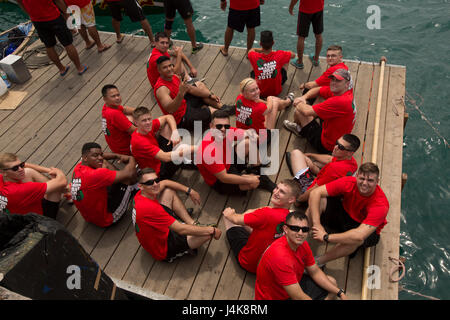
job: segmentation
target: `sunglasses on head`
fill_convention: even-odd
[[[221,130],[223,128],[227,129],[226,130],[230,128],[230,124],[217,124],[215,125],[216,129]]]
[[[151,186],[161,181],[160,178],[155,178],[157,179],[151,179],[141,183],[142,185]]]
[[[291,225],[285,224],[289,229],[295,232],[299,232],[301,229],[303,233],[306,233],[310,231],[310,227],[303,227]]]
[[[337,141],[336,142],[336,146],[337,146],[339,150],[344,151],[351,151],[353,150],[346,149],[345,146],[344,146]]]
[[[20,168],[23,168],[25,167],[25,162],[23,162],[10,168],[3,168],[3,170],[7,170],[18,171],[20,166]]]

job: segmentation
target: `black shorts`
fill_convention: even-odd
[[[321,139],[322,129],[322,125],[317,122],[316,119],[314,119],[304,127],[301,129],[300,134],[302,137],[306,138],[313,148],[315,148],[318,153],[325,154],[331,154],[331,151],[327,150],[322,144]]]
[[[112,213],[113,217],[113,223],[117,222],[124,214],[127,210],[130,202],[134,197],[138,190],[138,189],[133,186],[129,186],[121,183],[115,183],[107,187],[107,208],[108,212]]]
[[[191,131],[194,130],[194,125],[195,121],[202,121],[202,132],[208,129],[211,121],[211,112],[209,108],[205,104],[202,98],[194,96],[188,93],[184,97],[186,101],[186,110],[185,114],[182,119],[178,125],[179,128],[183,128]]]
[[[34,25],[38,33],[40,39],[44,44],[46,48],[50,48],[56,46],[56,37],[59,41],[64,47],[71,45],[73,41],[72,33],[67,27],[66,22],[62,16],[61,16],[56,19],[51,21],[45,21],[37,22],[33,21],[33,25]]]
[[[316,178],[315,177],[311,172],[308,168],[308,170],[301,174],[298,178],[294,176],[294,180],[298,182],[300,187],[302,195],[304,193],[305,193],[314,180]]]
[[[234,195],[245,196],[247,193],[247,191],[244,191],[239,188],[239,185],[235,184],[230,184],[224,183],[219,180],[218,179],[212,187],[220,194]],[[240,175],[242,171],[246,168],[246,164],[244,163],[238,163],[237,152],[234,152],[234,158],[233,163],[232,163],[227,171],[227,173],[233,174]]]
[[[323,33],[323,11],[322,11],[310,14],[299,12],[298,18],[297,29],[297,35],[305,38],[308,37],[310,24],[312,23],[313,27],[313,31],[315,35],[318,35]]]
[[[125,12],[132,22],[138,22],[146,19],[142,9],[138,1],[136,0],[122,0],[115,2],[107,2],[109,7],[110,7],[111,11],[112,18],[118,21],[122,21],[122,16],[121,9],[124,8]]]
[[[44,216],[49,217],[55,219],[58,213],[59,207],[59,202],[55,202],[47,200],[48,199],[43,198],[41,201],[41,204]]]
[[[239,265],[239,261],[238,257],[239,253],[243,247],[247,244],[250,234],[244,227],[239,226],[235,226],[227,230],[226,235],[232,251]]]
[[[260,26],[260,7],[258,6],[257,8],[248,10],[236,10],[229,7],[228,22],[228,27],[235,30],[239,32],[243,32],[246,25],[247,29],[254,28]]]
[[[360,223],[352,219],[342,206],[342,202],[341,197],[327,197],[327,206],[325,210],[322,214],[320,219],[321,223],[329,233],[341,233],[359,227]],[[362,246],[363,248],[375,246],[379,241],[380,236],[374,231],[368,238],[366,238]]]
[[[167,242],[167,246],[168,244],[166,259],[163,261],[171,262],[175,259],[189,253],[190,249],[187,242],[187,236],[183,235],[180,235],[170,229],[169,232]],[[179,219],[173,210],[164,205],[161,205],[166,212],[176,219]]]
[[[168,162],[161,162],[161,165],[159,174],[159,178],[163,180],[172,178],[173,176],[176,172],[181,166],[182,165],[176,165],[172,161]],[[162,151],[167,152],[171,152],[173,148],[172,144],[169,144],[169,140],[160,135],[157,136],[157,141],[159,146]]]
[[[307,274],[303,274],[301,279],[299,283],[301,287],[305,294],[306,294],[314,300],[323,300],[328,296],[329,292],[321,287],[315,283],[313,279]]]
[[[164,9],[166,18],[172,19],[175,18],[176,13],[177,9],[181,17],[185,20],[192,17],[193,13],[193,9],[190,0],[164,0]]]

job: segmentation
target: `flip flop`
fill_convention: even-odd
[[[88,46],[87,45],[86,50],[90,49],[97,43],[93,42]]]
[[[65,71],[61,73],[60,71],[60,75],[62,76],[65,76],[67,73],[70,67],[71,66],[66,66]]]
[[[121,38],[116,40],[116,43],[120,44],[121,43],[122,43],[125,37],[124,35],[121,35]]]
[[[81,75],[85,73],[88,68],[88,66],[84,65],[84,67],[83,71],[79,72],[78,71],[78,75]]]
[[[104,48],[102,50],[98,50],[98,53],[101,53],[107,50],[112,46],[108,44],[103,44]]]
[[[222,55],[226,57],[227,55],[228,57],[228,53],[225,54],[222,50],[222,46],[219,50]]]

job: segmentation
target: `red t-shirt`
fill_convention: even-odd
[[[252,52],[248,53],[248,58],[252,66],[259,89],[262,97],[277,96],[282,92],[282,76],[281,71],[282,67],[290,61],[291,56],[290,52],[278,50],[279,51],[273,51],[268,55],[262,53]]]
[[[176,111],[172,113],[168,113],[162,106],[156,95],[157,90],[161,87],[164,86],[168,88],[170,92],[170,97],[174,100],[178,93],[179,92],[180,80],[175,74],[171,81],[167,81],[161,78],[158,79],[154,87],[154,94],[158,104],[160,108],[164,115],[171,114],[173,115],[175,119],[177,124],[179,124],[183,117],[186,112],[186,101],[187,100],[183,99],[179,107]]]
[[[216,174],[224,170],[228,170],[233,160],[232,155],[233,142],[237,138],[238,140],[242,138],[244,134],[244,131],[231,127],[226,134],[226,138],[221,141],[215,141],[215,140],[210,131],[206,134],[197,151],[195,162],[199,171],[203,177],[205,182],[210,186],[214,185],[217,180],[214,174]]]
[[[175,218],[168,214],[159,203],[155,200],[150,199],[142,195],[139,190],[134,199],[134,207],[132,215],[132,219],[135,227],[135,231],[139,242],[145,250],[151,254],[154,259],[159,260],[164,260],[167,256],[167,242],[169,231],[169,226],[175,222]]]
[[[356,171],[358,167],[356,160],[353,157],[349,160],[337,160],[337,158],[333,157],[331,162],[327,164],[321,169],[312,183],[308,189],[316,184],[319,186],[326,184],[330,182],[346,176],[352,176]]]
[[[339,63],[335,65],[330,67],[318,78],[314,81],[316,82],[318,86],[322,87],[323,86],[330,86],[330,80],[329,76],[339,69],[343,69],[348,70],[348,67],[343,63]]]
[[[327,150],[332,151],[335,145],[336,140],[345,134],[351,133],[354,125],[356,114],[356,107],[353,102],[353,94],[351,90],[346,91],[343,95],[336,96],[330,91],[330,87],[320,87],[320,95],[326,99],[326,100],[321,103],[312,106],[313,109],[319,117],[323,120],[321,138],[321,143]]]
[[[367,197],[361,195],[357,187],[356,177],[344,177],[327,184],[326,187],[329,196],[337,196],[342,195],[343,199],[342,203],[343,207],[352,219],[360,223],[377,227],[376,233],[379,234],[383,228],[387,223],[386,217],[389,209],[389,203],[384,193],[378,184],[375,191],[371,196]]]
[[[150,83],[152,87],[154,87],[160,75],[158,71],[156,61],[159,57],[164,56],[166,56],[170,58],[169,52],[163,53],[156,48],[153,48],[153,49],[149,57],[149,59],[147,65],[147,75]]]
[[[107,202],[108,196],[107,191],[107,187],[113,184],[116,177],[116,171],[103,168],[94,169],[88,166],[84,165],[80,162],[75,167],[72,178],[71,194],[75,205],[85,220],[101,227],[107,227],[113,223],[113,215],[107,209]]]
[[[230,8],[234,9],[235,10],[249,10],[257,8],[260,4],[260,0],[230,0]]]
[[[257,131],[261,129],[265,129],[265,118],[264,113],[267,109],[267,105],[263,102],[257,102],[246,99],[241,93],[236,99],[235,105],[236,107],[236,127],[242,129],[246,130],[252,128]]]
[[[295,252],[290,247],[285,236],[273,241],[271,246],[264,253],[258,265],[255,286],[255,300],[288,300],[289,296],[283,286],[291,285],[300,282],[305,268],[314,265],[315,261],[309,245],[306,240],[299,246]]]
[[[51,21],[57,19],[61,14],[61,13],[55,3],[51,0],[23,0],[22,2],[25,9],[29,15],[31,20],[38,22]]]
[[[132,154],[140,168],[143,169],[148,167],[154,169],[156,174],[159,175],[161,165],[161,161],[155,158],[156,155],[160,150],[156,137],[156,134],[160,128],[160,123],[159,119],[152,119],[152,127],[149,133],[145,135],[142,134],[137,131],[133,132],[131,139],[131,150]]]
[[[64,0],[67,6],[74,5],[79,6],[77,7],[82,8],[89,4],[92,1],[90,0]]]
[[[324,0],[300,0],[299,11],[301,12],[310,14],[318,12],[323,10],[324,6]]]
[[[119,106],[117,109],[109,107],[105,104],[102,109],[102,130],[104,134],[107,143],[112,152],[127,155],[131,155],[130,149],[130,145],[131,135],[126,131],[133,125],[124,114],[123,111],[124,110],[123,106]]]
[[[277,225],[284,221],[289,211],[289,209],[264,207],[244,215],[244,221],[246,225],[250,226],[253,230],[248,239],[246,244],[239,253],[238,257],[240,265],[249,272],[256,273],[257,265],[261,256],[265,250],[275,239]]]
[[[43,213],[41,202],[45,195],[47,188],[47,183],[33,182],[17,183],[4,180],[2,175],[0,175],[0,212],[19,214],[26,214],[31,212],[42,215]]]

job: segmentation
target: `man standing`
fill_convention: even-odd
[[[16,214],[26,214],[31,212],[49,217],[55,219],[58,213],[61,197],[67,184],[67,180],[65,175],[60,169],[54,168],[46,168],[33,164],[22,162],[15,154],[9,153],[4,153],[0,155],[0,212]],[[46,178],[42,173],[48,174],[52,179]]]
[[[174,65],[167,56],[161,56],[156,60],[160,77],[157,81],[154,87],[154,95],[163,114],[172,114],[176,121],[178,127],[193,131],[195,121],[201,121],[203,130],[206,130],[211,120],[211,114],[224,106],[229,114],[234,114],[235,106],[225,106],[221,103],[219,98],[215,95],[200,81],[196,82],[195,86],[187,84],[186,79],[182,79],[174,73]]]
[[[134,108],[121,105],[122,101],[118,88],[115,85],[109,84],[102,87],[102,95],[105,103],[102,109],[102,130],[104,134],[106,142],[113,153],[127,155],[131,155],[130,146],[131,135],[136,129],[128,117],[132,115]]]
[[[315,53],[309,56],[314,67],[319,65],[319,57],[322,46],[323,38],[322,39],[323,27],[323,18],[324,0],[300,0],[299,11],[297,26],[297,33],[298,37],[297,48],[297,60],[292,60],[291,64],[299,69],[304,69],[303,58],[305,37],[306,39],[308,37],[310,25],[312,24],[315,37]],[[298,0],[291,0],[289,8],[289,13],[293,16],[293,10]]]
[[[301,195],[296,199],[300,202],[307,202],[311,191],[320,186],[345,176],[352,176],[358,168],[357,163],[353,156],[354,152],[359,148],[360,141],[357,136],[350,134],[346,134],[338,139],[331,155],[323,154],[309,153],[305,154],[297,148],[291,152],[286,152],[286,161],[289,169],[294,178],[294,180],[298,182],[301,189]]]
[[[228,50],[233,38],[234,30],[242,33],[245,27],[247,28],[247,53],[249,52],[253,45],[255,38],[255,28],[260,25],[260,4],[263,5],[265,0],[230,0],[230,4],[227,27],[225,32],[224,41],[224,45],[220,49],[220,53],[225,56],[228,56]],[[221,0],[220,5],[221,10],[225,11],[227,6],[227,0]]]
[[[252,77],[256,79],[262,97],[277,96],[281,93],[283,85],[287,79],[287,71],[282,67],[290,61],[288,60],[295,58],[295,52],[278,50],[276,51],[271,51],[274,44],[273,36],[271,31],[262,31],[260,41],[261,48],[254,48],[249,51],[248,57],[253,69]]]
[[[195,162],[206,183],[218,192],[222,194],[232,194],[241,195],[246,193],[246,191],[261,188],[271,192],[275,189],[276,185],[266,175],[242,174],[243,171],[247,169],[244,161],[250,152],[249,143],[256,143],[257,136],[254,130],[247,130],[237,129],[230,126],[230,120],[228,114],[222,110],[218,110],[213,114],[213,118],[210,124],[211,131],[206,134],[197,151]],[[245,154],[238,154],[237,150],[241,150],[245,149]],[[238,140],[236,147],[233,146],[235,140]],[[240,144],[244,144],[244,148],[239,147]]]
[[[262,256],[257,268],[255,288],[255,300],[285,300],[289,299],[296,300],[317,300],[330,299],[337,295],[341,300],[346,300],[347,298],[343,290],[338,288],[336,280],[330,276],[327,276],[316,264],[310,247],[306,240],[310,229],[308,225],[307,217],[301,212],[296,211],[288,213],[283,228],[285,235],[274,241]]]
[[[131,148],[132,154],[141,169],[148,168],[152,168],[161,179],[170,179],[179,167],[172,162],[175,153],[180,158],[185,153],[192,153],[194,147],[185,145],[173,152],[172,148],[180,142],[180,137],[178,133],[175,120],[172,115],[165,115],[153,120],[150,111],[145,107],[137,107],[133,114],[134,120],[137,126],[137,130],[133,134],[131,138]]]
[[[188,213],[182,202],[176,193],[176,191],[184,192],[189,195],[195,204],[200,204],[200,195],[191,188],[170,180],[166,180],[160,181],[152,168],[145,168],[140,172],[139,185],[140,190],[136,195],[134,199],[134,207],[132,218],[138,240],[144,249],[151,254],[154,259],[170,262],[177,258],[189,253],[195,254],[197,249],[204,243],[211,239],[219,240],[221,234],[220,229],[210,226],[196,226],[194,221]]]
[[[318,153],[331,153],[335,145],[336,140],[343,135],[351,132],[354,125],[356,113],[356,107],[353,103],[353,92],[349,89],[351,81],[351,77],[350,72],[344,69],[339,69],[330,76],[331,81],[329,87],[319,87],[311,89],[303,96],[294,100],[295,111],[294,118],[294,122],[287,120],[284,121],[284,127],[299,136],[305,137],[312,146],[316,149]],[[316,97],[320,94],[326,100],[321,103],[311,106],[305,100]],[[318,117],[324,122],[320,125],[315,119]]]
[[[17,3],[30,17],[38,33],[40,40],[44,43],[48,57],[56,66],[59,70],[61,76],[65,76],[69,69],[69,66],[63,66],[55,48],[57,38],[64,47],[70,59],[74,64],[80,76],[89,68],[85,65],[81,65],[78,53],[76,49],[72,44],[73,40],[72,34],[67,27],[66,20],[68,16],[66,12],[67,6],[63,0],[56,0],[52,1],[46,0],[18,0]]]
[[[312,223],[313,239],[323,242],[328,242],[336,244],[333,248],[317,258],[316,262],[321,265],[329,261],[353,254],[360,247],[364,248],[374,246],[379,242],[381,231],[387,222],[386,218],[389,208],[389,203],[384,193],[378,184],[379,180],[379,170],[376,164],[368,162],[361,165],[355,177],[344,177],[319,187],[311,192],[309,199],[309,213]],[[328,233],[324,226],[336,233]],[[326,198],[326,206],[320,203]]]
[[[195,29],[192,21],[193,9],[190,0],[164,0],[165,21],[164,30],[170,39],[172,29],[172,25],[174,21],[177,9],[183,19],[186,27],[186,30],[190,39],[192,47],[191,52],[193,55],[203,48],[203,43],[197,43],[196,40]]]
[[[125,36],[121,33],[120,28],[120,24],[122,20],[122,9],[124,10],[132,22],[140,22],[142,28],[146,33],[152,46],[154,43],[154,39],[151,26],[146,18],[140,5],[138,0],[106,0],[107,3],[111,10],[112,20],[112,25],[114,30],[116,34],[116,42],[121,43]]]
[[[171,58],[171,55],[175,59],[171,59],[174,64],[174,71],[177,75],[181,75],[183,72],[188,73],[190,77],[197,77],[197,71],[190,61],[183,52],[181,47],[175,47],[171,50],[169,50],[170,43],[169,36],[164,32],[159,32],[155,34],[155,48],[153,48],[148,60],[147,67],[147,75],[152,88],[154,87],[160,75],[158,71],[157,64],[156,62],[159,57],[164,56]],[[190,71],[186,72],[187,71],[184,65],[184,63],[188,66]]]
[[[223,212],[227,238],[231,248],[240,266],[249,272],[256,273],[257,266],[262,254],[266,249],[276,238],[278,232],[277,228],[280,223],[284,222],[291,206],[295,201],[299,194],[299,188],[297,184],[291,180],[284,180],[278,184],[274,190],[271,198],[269,207],[264,207],[256,209],[251,209],[242,214],[237,214],[233,208],[226,208]]]
[[[71,191],[73,202],[85,220],[100,227],[106,227],[118,221],[123,215],[127,211],[128,205],[136,191],[136,163],[133,157],[114,153],[103,153],[100,145],[94,142],[83,144],[81,162],[76,165],[73,172]],[[117,170],[105,160],[112,160],[116,159],[127,165],[121,170]]]

